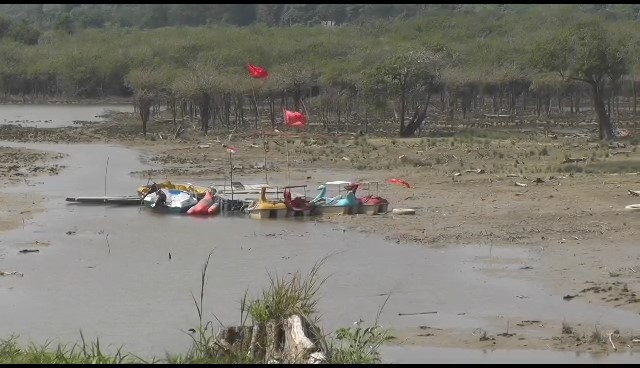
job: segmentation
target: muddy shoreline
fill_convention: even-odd
[[[339,137],[289,135],[291,181],[317,184],[331,180],[377,180],[382,182],[393,176],[412,183],[412,189],[380,183],[380,195],[388,199],[392,208],[416,208],[416,215],[344,216],[320,220],[363,232],[378,235],[398,244],[415,243],[430,247],[466,245],[514,246],[540,249],[544,259],[538,269],[497,270],[505,277],[521,277],[528,272],[538,272],[550,290],[566,298],[566,303],[587,303],[640,314],[639,284],[640,258],[635,246],[640,215],[623,207],[640,201],[628,192],[640,189],[635,169],[639,161],[634,145],[627,142],[625,147],[604,147],[586,137],[568,135],[559,139],[549,139],[539,135],[533,138],[516,134],[512,137],[403,139],[360,138],[349,135]],[[189,132],[174,139],[172,122],[158,122],[145,140],[138,132],[138,123],[126,114],[119,114],[109,123],[98,126],[53,129],[1,128],[0,140],[28,142],[83,142],[116,143],[143,151],[162,169],[151,173],[154,178],[186,179],[207,181],[223,177],[228,169],[225,150],[220,146],[227,140],[222,131],[204,138]],[[393,331],[395,343],[424,346],[599,351],[638,351],[640,333],[620,326],[600,326],[597,321],[548,320],[541,316],[524,316],[518,320],[510,319],[508,329],[491,331],[474,331],[417,324],[415,329]],[[4,178],[0,184],[4,188],[26,178],[15,174],[25,171],[31,174],[64,175],[64,169],[55,165],[62,157],[50,154],[43,156],[28,150],[3,148],[3,157],[13,157],[2,169]],[[264,178],[264,170],[259,164],[264,158],[261,135],[235,135],[230,142],[239,149],[234,159],[234,178]],[[0,198],[4,211],[0,213],[0,231],[19,227],[21,222],[15,214],[26,215],[41,210],[34,200],[14,200],[4,193]],[[275,182],[286,180],[284,137],[274,134],[268,141],[269,177]],[[561,164],[567,156],[591,158],[585,163]],[[621,166],[618,172],[587,172],[589,168]],[[138,172],[141,181],[145,181],[150,172]]]

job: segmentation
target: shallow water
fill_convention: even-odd
[[[75,121],[82,121],[101,122],[105,120],[102,116],[108,111],[133,112],[133,105],[127,104],[74,105],[62,104],[61,105],[49,104],[38,105],[32,104],[0,104],[0,125],[6,124],[17,125],[21,125],[26,127],[49,128],[73,126]]]
[[[101,343],[118,344],[142,356],[163,356],[164,352],[185,352],[191,341],[184,331],[197,325],[197,316],[191,293],[198,295],[201,268],[208,254],[213,250],[205,294],[205,320],[215,320],[213,314],[227,325],[238,324],[240,317],[240,300],[246,289],[255,297],[267,284],[267,271],[282,275],[299,270],[306,272],[323,257],[332,254],[321,269],[321,275],[329,277],[321,290],[318,308],[322,315],[323,327],[329,331],[352,324],[361,318],[371,324],[388,293],[392,293],[380,317],[382,326],[398,329],[427,325],[438,328],[501,329],[506,318],[539,318],[572,321],[597,321],[632,328],[640,328],[640,322],[633,313],[574,302],[568,303],[544,287],[538,272],[543,250],[535,248],[499,248],[486,245],[434,248],[397,244],[312,220],[251,220],[244,218],[200,218],[155,215],[139,208],[75,205],[64,202],[67,196],[103,195],[107,168],[107,195],[131,195],[143,181],[130,176],[129,172],[147,169],[136,151],[108,145],[26,144],[27,148],[57,151],[68,154],[62,163],[67,166],[60,176],[30,179],[31,186],[11,187],[5,193],[46,192],[45,210],[20,228],[0,236],[0,270],[24,272],[24,277],[7,276],[0,278],[0,339],[16,332],[25,340],[43,341],[49,337],[72,343],[78,341],[80,328],[88,339],[99,335]],[[412,348],[411,355],[398,354],[404,360],[420,359],[429,348]],[[534,269],[521,272],[518,278],[500,277],[501,273],[527,265]],[[36,241],[50,245],[39,247],[40,253],[18,254],[19,249],[29,248]],[[402,316],[397,313],[415,313],[435,310],[437,314]],[[393,355],[397,348],[387,347],[392,361],[399,361]],[[0,142],[0,145],[25,147],[25,144]],[[441,349],[438,354],[444,359],[449,353]],[[455,350],[449,354],[451,358],[461,358]],[[375,221],[402,221],[392,217]]]

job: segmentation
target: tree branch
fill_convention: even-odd
[[[571,77],[569,77],[568,80],[573,80],[585,82],[591,84],[596,84],[596,82],[595,81],[583,78]]]

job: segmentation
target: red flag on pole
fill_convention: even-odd
[[[229,153],[236,153],[237,149],[233,146],[225,145],[222,146],[227,149],[225,150]]]
[[[247,68],[249,72],[249,73],[252,78],[263,79],[268,77],[268,73],[267,72],[264,68],[252,65],[253,64],[248,64]]]
[[[285,109],[284,111],[284,115],[285,125],[291,127],[304,127],[307,121],[306,117],[301,113],[299,112],[294,111],[290,111]]]

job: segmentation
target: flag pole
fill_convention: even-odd
[[[285,136],[285,142],[286,158],[286,162],[288,185],[290,185],[290,179],[289,160],[288,140],[288,137]],[[283,118],[284,126],[283,130],[286,129],[287,125],[285,113],[285,111],[283,108]]]
[[[267,154],[268,144],[265,138],[264,131],[263,129],[262,131],[263,144],[264,156],[264,168],[265,180],[265,184],[269,185],[268,184],[267,163]]]
[[[231,151],[227,152],[229,153],[230,171],[230,175],[231,193],[231,199],[233,202],[234,198],[233,181],[233,172],[232,157],[232,153]]]
[[[287,171],[288,185],[290,185],[290,181],[289,156],[288,144],[288,140],[286,137],[285,140],[286,157]]]
[[[261,129],[261,133],[263,141],[264,157],[264,168],[265,180],[265,184],[268,184],[267,161],[267,143],[265,138],[264,131],[265,130]],[[250,75],[250,83],[253,97],[254,101],[254,105],[256,109],[256,117],[257,118],[259,123],[259,111],[258,107],[257,100],[254,88],[253,78]]]

